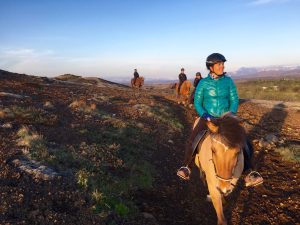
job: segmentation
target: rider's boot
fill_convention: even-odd
[[[196,151],[198,145],[203,139],[206,133],[206,124],[204,120],[200,119],[194,127],[188,141],[187,142],[185,152],[185,159],[183,165],[185,166],[180,167],[177,172],[177,176],[178,176],[184,180],[188,180],[190,179],[191,171],[191,165],[194,159]]]
[[[244,157],[244,171],[248,170],[250,169],[251,171],[244,179],[246,187],[253,187],[259,185],[263,183],[263,177],[256,171],[252,170],[253,168],[252,161],[251,161],[253,153],[253,148],[249,140],[246,140],[246,143],[243,149]]]

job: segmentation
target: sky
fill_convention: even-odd
[[[0,0],[0,69],[7,70],[13,72],[52,77],[68,73],[84,76],[94,76],[113,80],[119,77],[132,77],[135,67],[141,76],[151,79],[177,79],[181,67],[184,67],[188,78],[193,78],[197,70],[206,75],[205,60],[208,55],[215,52],[223,54],[227,59],[225,71],[234,71],[242,67],[257,67],[287,65],[300,65],[300,0],[219,0],[211,1],[189,0],[57,0]]]

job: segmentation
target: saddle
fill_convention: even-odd
[[[198,133],[193,141],[192,146],[192,156],[193,156],[199,152],[195,151],[197,150],[197,146],[199,145],[201,146],[203,142],[203,141],[207,135],[208,134],[208,130],[206,129],[204,130],[203,130]]]
[[[205,138],[208,134],[208,130],[206,129],[201,131],[200,131],[195,138],[192,144],[192,160],[194,160],[195,156],[198,152],[198,144],[201,148],[201,146]],[[201,167],[199,167],[200,176],[202,181],[205,186],[207,186],[206,180],[205,173]]]

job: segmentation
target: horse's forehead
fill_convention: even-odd
[[[222,146],[226,151],[230,148],[228,146],[221,141],[213,137],[210,139],[212,139],[212,143],[213,145]]]
[[[229,152],[234,154],[237,151],[239,151],[239,147],[238,146],[234,147],[230,147],[224,143],[220,140],[213,137],[211,138],[212,140],[212,145],[215,147],[219,147],[220,149],[220,147],[225,150],[226,153],[228,149],[229,150],[230,150]]]

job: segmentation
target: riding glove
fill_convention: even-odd
[[[211,121],[212,120],[216,118],[208,113],[204,113],[202,116],[202,118],[208,121]]]

